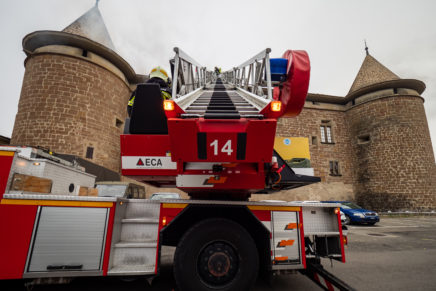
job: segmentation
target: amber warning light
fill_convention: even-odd
[[[282,105],[281,101],[272,101],[271,104],[271,110],[274,112],[280,112],[281,110]]]
[[[173,111],[175,108],[174,101],[170,100],[165,100],[164,103],[164,110],[167,111]]]

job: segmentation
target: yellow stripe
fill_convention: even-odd
[[[136,95],[134,96],[129,100],[128,105],[129,106],[133,106]]]
[[[110,202],[104,202],[82,201],[67,201],[45,200],[38,200],[6,199],[2,199],[0,203],[0,204],[17,205],[27,205],[50,206],[66,206],[89,207],[112,207],[114,203]]]
[[[0,156],[14,156],[15,152],[13,151],[0,151]]]
[[[289,206],[266,206],[248,205],[250,206],[246,206],[251,210],[260,210],[277,211],[301,211],[301,207]]]
[[[163,203],[162,206],[164,208],[184,208],[189,204],[185,203]]]
[[[171,99],[172,96],[167,92],[163,91],[161,91],[162,96],[164,100],[168,100]]]

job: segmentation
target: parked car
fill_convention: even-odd
[[[343,225],[349,224],[349,219],[347,222],[347,218],[343,211],[340,211],[341,219],[342,226]]]
[[[373,225],[381,220],[376,212],[362,208],[362,207],[352,202],[348,201],[322,201],[328,203],[338,203],[341,205],[340,210],[345,214],[346,218],[344,224],[366,224]]]
[[[181,199],[180,195],[177,193],[162,192],[160,193],[153,193],[150,198],[150,200],[154,200],[169,199]]]

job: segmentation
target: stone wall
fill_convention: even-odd
[[[315,201],[336,200],[347,201],[354,200],[353,184],[346,184],[342,182],[321,182],[298,188],[284,191],[280,191],[276,193],[272,194],[252,194],[250,201],[271,200],[298,201],[302,201],[306,200]]]
[[[305,107],[299,116],[292,118],[281,118],[278,123],[276,135],[280,136],[305,137],[309,138],[311,161],[311,165],[314,169],[315,176],[321,177],[322,182],[317,184],[286,191],[282,191],[276,194],[266,195],[253,195],[253,200],[271,199],[288,200],[286,201],[299,200],[324,200],[345,198],[352,201],[354,197],[352,186],[353,178],[350,141],[349,137],[348,128],[346,124],[344,112],[337,110],[329,110]],[[320,127],[324,122],[328,121],[332,129],[332,139],[333,143],[322,143],[321,138]],[[329,161],[339,161],[340,176],[335,176],[331,175]]]
[[[129,89],[126,83],[113,73],[102,67],[88,61],[84,58],[67,56],[58,54],[36,54],[26,59],[26,67],[17,115],[11,140],[11,144],[17,145],[38,146],[48,148],[55,152],[75,155],[85,158],[88,147],[93,149],[92,159],[89,160],[117,172],[120,170],[120,153],[119,136],[122,131],[126,113],[126,106],[130,93]]]
[[[277,130],[277,136],[305,137],[309,138],[311,159],[311,164],[315,171],[315,176],[320,176],[323,182],[343,182],[347,184],[352,183],[351,161],[350,156],[351,152],[349,136],[344,114],[342,111],[321,110],[309,108],[304,108],[301,114],[294,118],[281,118],[278,123]],[[333,143],[321,143],[320,128],[324,121],[328,121],[332,129],[332,139]],[[330,173],[329,161],[339,161],[340,176],[332,176]],[[316,137],[316,143],[312,142],[312,137]]]
[[[397,95],[372,101],[352,108],[346,112],[346,122],[349,127],[353,157],[353,171],[356,199],[364,207],[377,210],[421,210],[434,209],[436,205],[436,187],[435,162],[422,98],[418,97]]]
[[[252,195],[252,200],[270,199],[291,201],[296,200],[353,200],[364,207],[380,211],[415,210],[423,210],[436,209],[436,167],[422,97],[407,95],[391,95],[376,99],[342,110],[327,108],[323,104],[306,106],[300,115],[295,118],[283,118],[278,121],[277,136],[307,137],[310,142],[311,163],[316,175],[322,178],[321,183],[268,195]],[[323,122],[328,121],[332,128],[333,144],[321,143],[320,128]],[[332,176],[329,171],[329,162],[333,160],[339,162],[341,176]]]

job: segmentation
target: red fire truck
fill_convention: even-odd
[[[351,288],[321,267],[320,257],[345,262],[344,246],[346,239],[341,224],[339,205],[324,203],[255,202],[249,200],[251,193],[272,193],[318,182],[320,178],[296,174],[273,149],[277,118],[297,116],[302,110],[308,89],[310,69],[309,59],[305,51],[288,51],[279,59],[269,59],[270,49],[266,49],[249,60],[227,72],[209,72],[177,47],[172,62],[172,99],[162,102],[159,85],[153,84],[138,85],[131,117],[126,122],[125,132],[121,137],[122,175],[159,187],[176,187],[189,194],[190,199],[157,200],[133,199],[128,197],[80,196],[81,190],[93,192],[93,177],[78,167],[33,148],[11,147],[0,148],[0,279],[12,279],[71,278],[81,276],[155,276],[159,274],[161,246],[175,246],[174,274],[179,290],[249,290],[259,274],[289,271],[300,271],[326,290]]]

